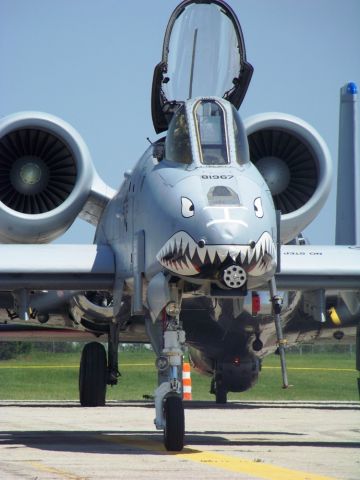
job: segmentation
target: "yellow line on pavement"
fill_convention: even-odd
[[[134,436],[110,435],[97,435],[96,438],[109,442],[117,443],[147,451],[155,451],[167,455],[171,455],[180,459],[199,463],[205,466],[244,474],[264,480],[335,480],[335,478],[291,469],[270,464],[264,463],[258,460],[249,460],[245,458],[238,457],[207,451],[202,451],[189,448],[185,448],[182,452],[167,452],[161,444],[150,440],[148,441],[141,437]]]
[[[59,369],[65,368],[63,369],[70,368],[79,368],[79,365],[0,365],[0,369],[52,369],[61,368]],[[139,363],[123,364],[125,363],[121,364],[120,363],[120,367],[124,366],[128,367],[135,366],[151,366],[155,367],[155,364],[146,363],[146,364]]]
[[[252,461],[244,458],[204,451],[198,451],[190,449],[185,449],[182,453],[176,454],[176,457],[195,462],[216,468],[245,474],[265,480],[336,480],[331,477],[304,472],[257,461]]]
[[[0,369],[52,369],[61,368],[59,369],[68,368],[79,368],[79,365],[9,365],[3,365],[5,366],[0,365]]]
[[[81,477],[77,475],[70,472],[46,465],[44,463],[36,461],[27,461],[26,463],[30,465],[35,469],[39,471],[48,473],[58,475],[67,480],[84,480],[85,478],[86,477]]]
[[[54,369],[61,368],[59,369],[74,368],[79,368],[79,365],[0,365],[0,369]],[[356,369],[346,368],[305,367],[288,367],[287,370],[300,371],[328,371],[351,372],[356,372]],[[150,363],[120,363],[120,367],[127,367],[144,366],[154,367],[154,364]],[[278,366],[263,366],[262,369],[274,369],[278,370],[282,367]]]

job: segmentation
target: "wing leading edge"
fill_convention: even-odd
[[[59,245],[53,244],[47,245],[0,244],[0,291],[12,291],[18,289],[49,290],[103,290],[112,289],[114,280],[115,268],[114,256],[111,247],[104,245]]]
[[[115,275],[115,261],[113,251],[109,245],[38,245],[0,244],[0,291],[10,291],[22,288],[44,290],[61,290],[112,289]],[[281,271],[276,275],[278,287],[282,289],[306,290],[315,288],[328,289],[349,290],[360,289],[360,247],[352,246],[323,246],[301,245],[283,245],[281,249]]]
[[[280,272],[276,276],[278,288],[294,290],[323,289],[349,290],[360,289],[360,247],[356,246],[323,246],[301,245],[285,245],[281,247],[281,256],[280,260],[281,264]]]

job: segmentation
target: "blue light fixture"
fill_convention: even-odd
[[[353,82],[349,82],[347,86],[347,93],[352,94],[356,94],[358,93],[358,89],[357,85]]]

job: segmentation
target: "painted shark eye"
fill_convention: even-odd
[[[183,217],[188,218],[192,217],[194,215],[195,211],[194,205],[192,201],[188,198],[186,197],[182,197],[181,199],[182,209],[182,213]]]
[[[254,206],[255,214],[258,218],[262,218],[264,214],[262,204],[261,199],[262,198],[258,197],[254,200]]]

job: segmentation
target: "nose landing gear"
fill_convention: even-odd
[[[157,429],[164,431],[164,442],[165,448],[169,451],[181,451],[184,445],[185,424],[183,403],[182,398],[182,371],[183,349],[185,342],[185,333],[182,329],[180,324],[179,317],[180,310],[177,303],[171,302],[167,307],[164,313],[164,328],[163,335],[164,347],[156,363],[159,373],[160,384],[155,391],[155,401],[156,417],[154,421]]]

